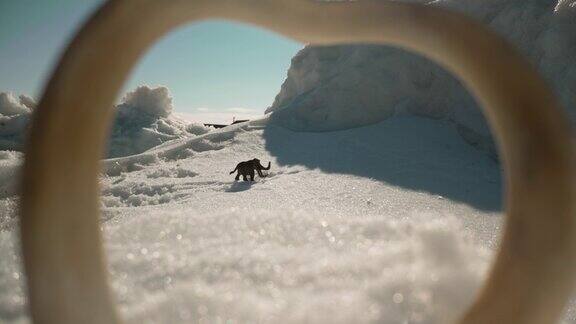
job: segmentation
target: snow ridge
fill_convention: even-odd
[[[482,114],[473,99],[457,80],[440,67],[424,58],[399,49],[384,46],[364,45],[349,46],[307,46],[294,57],[286,79],[273,103],[265,112],[274,112],[273,117],[276,123],[294,130],[307,131],[325,131],[345,129],[378,122],[397,114],[409,114],[450,121],[467,142],[496,158],[496,150],[488,127]],[[436,0],[429,5],[446,7],[463,12],[481,21],[509,40],[519,48],[539,70],[550,83],[566,108],[572,121],[576,126],[576,33],[576,8],[573,1],[511,0]]]

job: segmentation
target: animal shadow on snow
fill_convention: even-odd
[[[502,209],[502,189],[500,169],[498,163],[484,153],[465,143],[452,125],[446,122],[416,117],[393,117],[377,124],[339,131],[327,132],[294,132],[273,123],[266,127],[264,134],[266,149],[271,155],[276,157],[278,165],[300,165],[312,169],[319,169],[326,173],[347,174],[369,178],[412,190],[425,192],[455,201],[464,203],[481,210],[490,211],[498,211]]]
[[[252,186],[253,182],[251,181],[234,181],[231,186],[224,191],[228,192],[239,192],[249,190]]]

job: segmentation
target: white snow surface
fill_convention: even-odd
[[[230,127],[197,137],[172,141],[138,155],[104,161],[102,179],[102,226],[113,290],[123,315],[131,323],[445,323],[457,318],[473,298],[484,277],[498,243],[501,224],[500,169],[496,162],[464,142],[448,122],[408,116],[397,116],[374,125],[335,132],[314,133],[296,132],[271,124],[265,119]],[[28,323],[14,214],[18,202],[13,191],[5,190],[0,202],[0,323]],[[255,182],[235,182],[229,173],[237,162],[254,158],[273,162],[265,178],[257,178]],[[0,156],[0,178],[3,188],[12,188],[21,154],[6,152]],[[566,323],[576,323],[572,305],[566,316]]]
[[[498,239],[500,224],[500,170],[495,162],[462,141],[448,123],[412,117],[395,117],[376,125],[329,133],[298,133],[259,121],[209,133],[198,137],[173,141],[138,155],[104,161],[102,180],[102,221],[113,288],[121,310],[130,323],[445,323],[456,318],[470,302],[484,277]],[[3,205],[0,228],[0,321],[11,323],[27,322],[23,277],[16,240],[17,232],[14,216],[17,198],[7,191],[0,201]],[[229,174],[237,162],[254,158],[273,162],[268,176],[253,183],[233,181],[234,175]],[[19,154],[4,153],[0,166],[0,179],[5,187],[10,187],[17,169]]]

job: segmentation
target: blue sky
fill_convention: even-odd
[[[262,114],[265,108],[271,104],[285,77],[291,59],[303,45],[266,31],[249,26],[220,21],[211,21],[187,26],[170,34],[160,41],[142,58],[125,87],[123,93],[139,85],[166,86],[171,91],[176,112],[191,119],[206,122],[227,122],[234,116],[238,118],[251,117]],[[102,1],[98,0],[0,0],[0,91],[8,91],[18,94],[25,94],[39,98],[45,81],[64,47],[80,25]]]

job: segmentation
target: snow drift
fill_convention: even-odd
[[[265,112],[273,112],[275,122],[295,130],[314,131],[325,131],[343,129],[377,122],[398,113],[407,113],[437,119],[445,119],[451,121],[466,141],[494,155],[495,148],[485,121],[475,102],[459,82],[440,67],[426,59],[399,49],[383,46],[360,45],[352,46],[305,47],[293,59],[286,79],[273,104]],[[486,24],[516,45],[540,71],[553,87],[576,125],[576,21],[576,7],[573,1],[509,0],[476,1],[472,0],[438,0],[434,1],[419,1],[460,11],[470,15]]]
[[[179,138],[207,133],[210,129],[199,124],[191,124],[172,115],[173,108],[172,99],[166,87],[151,88],[146,86],[141,86],[125,96],[122,103],[116,107],[117,113],[109,144],[109,157],[127,156],[140,153],[165,142]]]
[[[20,150],[22,149],[27,127],[32,110],[35,106],[34,100],[26,96],[20,95],[17,100],[12,93],[0,92],[0,150]]]
[[[191,123],[178,118],[172,114],[173,109],[171,95],[166,87],[151,88],[147,86],[141,86],[125,95],[121,104],[116,106],[116,117],[114,121],[112,133],[109,140],[107,157],[116,157],[137,154],[163,143],[172,140],[207,133],[210,129],[200,124]],[[9,150],[22,151],[32,111],[36,104],[32,98],[22,95],[17,100],[12,93],[1,92],[0,97],[0,150]]]

